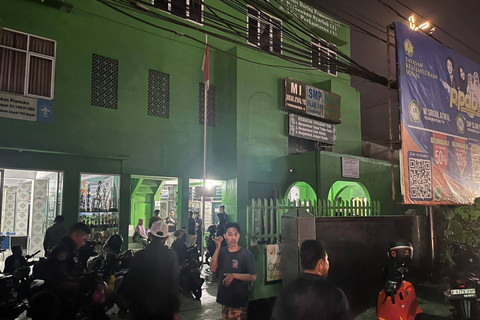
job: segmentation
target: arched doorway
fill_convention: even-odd
[[[297,181],[290,186],[285,195],[285,199],[287,203],[294,204],[294,203],[301,204],[306,204],[311,202],[317,200],[317,196],[314,190],[308,183],[301,181]]]
[[[364,185],[358,182],[350,181],[336,181],[331,187],[328,194],[328,199],[332,203],[335,201],[350,201],[354,200],[357,201],[361,201],[365,203],[369,203],[371,199],[368,191]]]

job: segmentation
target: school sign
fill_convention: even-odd
[[[480,100],[479,65],[447,48],[420,32],[411,31],[406,25],[395,22],[401,117],[401,137],[402,141],[400,166],[402,179],[402,191],[405,203],[427,205],[451,205],[470,204],[480,195]]]

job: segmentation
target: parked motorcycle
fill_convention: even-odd
[[[186,258],[180,266],[180,287],[186,292],[190,292],[195,298],[199,300],[202,295],[202,286],[205,280],[201,276],[201,268],[202,264],[200,260],[200,256],[196,247],[197,246],[193,246],[187,249]]]
[[[455,265],[454,271],[450,279],[450,287],[444,292],[447,299],[452,305],[453,316],[456,320],[480,319],[480,280],[479,276],[480,266],[480,255],[472,248],[466,244],[454,243],[453,258]]]
[[[205,263],[209,265],[210,265],[210,261],[216,249],[216,245],[214,239],[216,235],[217,226],[214,224],[210,226],[209,226],[207,230],[209,234],[205,236],[205,238],[207,246],[207,251],[205,255]]]
[[[121,247],[123,243],[123,239],[120,235],[116,234],[107,239],[103,247],[103,253],[92,256],[87,260],[87,272],[95,272],[107,285],[107,289],[104,303],[105,312],[114,306],[116,297],[115,293],[120,284],[123,279],[123,277],[130,267],[133,257],[133,250],[128,250],[121,252]]]
[[[380,320],[392,320],[396,319],[411,320],[416,319],[417,314],[421,314],[422,311],[418,303],[413,285],[409,282],[404,280],[405,275],[408,271],[407,264],[412,261],[413,253],[413,247],[410,242],[403,240],[398,240],[391,244],[387,253],[388,257],[388,265],[385,271],[386,277],[386,281],[384,287],[380,292],[377,301],[377,314]]]
[[[41,251],[39,250],[31,255],[26,255],[25,258],[27,265],[16,268],[11,274],[0,274],[0,320],[14,319],[28,308],[28,304],[27,300],[30,296],[30,286],[33,279],[30,274],[30,266],[35,262],[31,260]]]

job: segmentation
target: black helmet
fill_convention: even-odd
[[[116,234],[114,234],[107,239],[104,245],[104,249],[109,252],[116,253],[120,252],[122,244],[123,244],[123,239],[120,235]]]
[[[396,242],[391,243],[389,249],[387,253],[390,259],[406,262],[412,261],[413,257],[413,247],[411,243],[410,242],[406,240],[401,239],[399,240],[394,241]]]

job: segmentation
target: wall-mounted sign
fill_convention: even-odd
[[[342,157],[342,177],[347,178],[359,178],[359,159],[350,158]]]
[[[336,143],[336,125],[304,117],[294,114],[289,114],[289,135],[292,136],[306,139],[311,140],[323,142],[332,145]]]
[[[280,264],[281,258],[281,253],[279,244],[275,244],[271,245],[267,245],[266,248],[266,283],[269,283],[281,280],[282,279],[281,272]]]
[[[0,117],[29,121],[48,122],[53,122],[54,116],[54,101],[51,101],[26,97],[21,95],[15,95],[4,93],[0,93]]]
[[[305,84],[302,82],[287,78],[284,81],[284,87],[285,99],[284,106],[285,104],[285,109],[299,111],[304,113],[306,109],[305,90]]]
[[[327,91],[325,91],[309,85],[306,85],[306,114],[332,121],[332,122],[339,123],[341,122],[341,118],[340,107],[341,98],[340,96]]]
[[[341,97],[333,93],[329,92],[290,78],[284,78],[284,108],[289,111],[319,118],[328,122],[337,123],[341,123]]]
[[[307,24],[316,29],[336,37],[344,36],[344,32],[339,33],[339,31],[342,31],[340,22],[333,19],[316,9],[310,6],[299,0],[279,0],[280,5],[280,10],[285,11],[289,14],[294,16],[301,20],[302,22]]]

